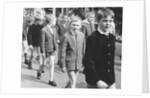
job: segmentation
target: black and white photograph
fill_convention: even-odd
[[[122,49],[122,35],[123,13],[123,7],[100,7],[92,7],[56,7],[28,8],[23,8],[22,41],[21,67],[21,88],[60,88],[64,89],[71,88],[98,89],[121,89],[121,82]]]
[[[144,0],[92,0],[76,0],[36,1],[28,1],[24,1],[10,2],[5,2],[3,5],[4,11],[3,22],[2,61],[0,81],[0,93],[5,94],[22,94],[51,95],[85,95],[89,97],[90,94],[96,96],[99,95],[105,96],[122,95],[142,95],[143,92],[148,92],[147,68],[146,43],[145,23],[144,10]]]

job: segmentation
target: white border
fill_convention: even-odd
[[[106,0],[108,1],[94,2],[88,2],[90,1],[82,2],[32,2],[34,3],[30,2],[21,3],[23,2],[15,3],[5,3],[4,26],[3,58],[2,61],[3,61],[2,70],[2,78],[1,87],[2,93],[18,93],[39,94],[74,94],[83,94],[88,95],[86,94],[93,95],[91,94],[110,95],[125,95],[129,94],[134,95],[138,95],[142,93],[142,69],[142,56],[143,47],[142,49],[143,43],[143,10],[144,2],[143,0],[125,1],[110,1]],[[122,69],[121,90],[102,90],[80,89],[71,89],[73,90],[67,89],[42,89],[20,88],[21,59],[21,50],[22,42],[21,44],[22,30],[22,22],[23,8],[26,7],[58,7],[56,6],[62,7],[76,7],[83,6],[81,7],[91,6],[96,7],[94,6],[105,7],[123,7],[123,39],[122,56],[123,54],[122,61]]]
[[[147,4],[150,4],[150,1],[149,0],[145,0],[146,14],[146,27],[147,41],[147,55],[148,59],[147,57],[148,61],[148,65],[150,64],[150,27],[149,29],[150,23],[150,6]],[[150,90],[150,66],[148,66],[148,68],[147,67],[148,70],[148,74],[147,72],[148,78],[148,82],[149,86],[148,86]],[[150,95],[150,94],[149,93],[149,95]]]

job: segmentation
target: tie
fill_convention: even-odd
[[[53,36],[53,30],[52,26],[48,26],[49,29]]]

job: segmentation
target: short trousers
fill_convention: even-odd
[[[46,52],[46,58],[52,55],[55,55],[55,51],[53,52]]]

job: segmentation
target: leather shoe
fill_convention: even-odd
[[[37,79],[40,79],[41,77],[41,73],[39,72],[37,72]]]
[[[49,85],[56,86],[58,85],[53,81],[49,81]]]
[[[29,62],[26,58],[24,63],[28,65],[29,63]]]
[[[31,60],[28,64],[28,69],[32,69],[32,63]]]
[[[40,72],[45,73],[45,71],[43,70]]]

